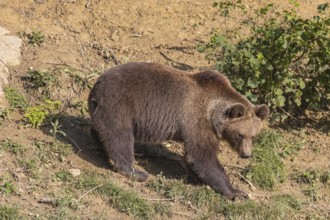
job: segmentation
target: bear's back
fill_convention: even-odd
[[[162,140],[171,139],[180,128],[180,121],[184,116],[184,107],[193,81],[189,76],[190,74],[164,65],[151,63],[131,63],[119,66],[110,69],[99,78],[92,91],[101,109],[106,109],[113,118],[126,112],[125,117],[131,118],[133,124],[136,139],[142,142],[158,142]]]

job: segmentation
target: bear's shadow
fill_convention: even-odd
[[[89,120],[85,118],[81,117],[65,115],[61,115],[58,119],[60,126],[61,124],[60,130],[64,132],[67,136],[57,135],[57,139],[62,142],[71,144],[73,152],[84,160],[89,162],[98,167],[113,171],[112,167],[105,152],[100,148],[102,148],[91,136],[89,130]],[[161,173],[165,177],[169,179],[187,179],[187,173],[180,155],[170,151],[167,148],[160,145],[152,145],[135,144],[135,158],[140,167],[150,174],[155,176]],[[44,126],[40,128],[46,135],[53,136],[50,132],[51,126]]]

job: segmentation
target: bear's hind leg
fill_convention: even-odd
[[[126,176],[137,180],[138,181],[146,181],[149,175],[145,172],[134,169],[133,165],[134,157],[134,137],[132,129],[118,129],[110,131],[110,128],[103,137],[102,141],[104,148],[109,156],[109,157],[114,163],[114,170]]]
[[[102,145],[98,134],[96,130],[91,126],[90,129],[90,135],[95,144],[99,145],[98,146]]]

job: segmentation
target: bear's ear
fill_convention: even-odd
[[[263,104],[261,105],[259,105],[255,106],[255,112],[256,116],[262,120],[266,119],[269,116],[270,112],[270,111],[267,105]]]
[[[243,104],[239,103],[237,103],[230,107],[226,110],[226,116],[230,118],[238,118],[243,116],[245,112],[245,108]]]

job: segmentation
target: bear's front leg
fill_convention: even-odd
[[[232,186],[226,173],[223,167],[220,163],[217,158],[217,145],[210,146],[200,145],[195,145],[192,149],[191,145],[186,152],[186,162],[193,172],[195,172],[198,177],[205,183],[212,187],[215,191],[221,193],[225,197],[232,200],[236,198],[243,198],[247,197],[247,194],[240,190],[236,189]]]

